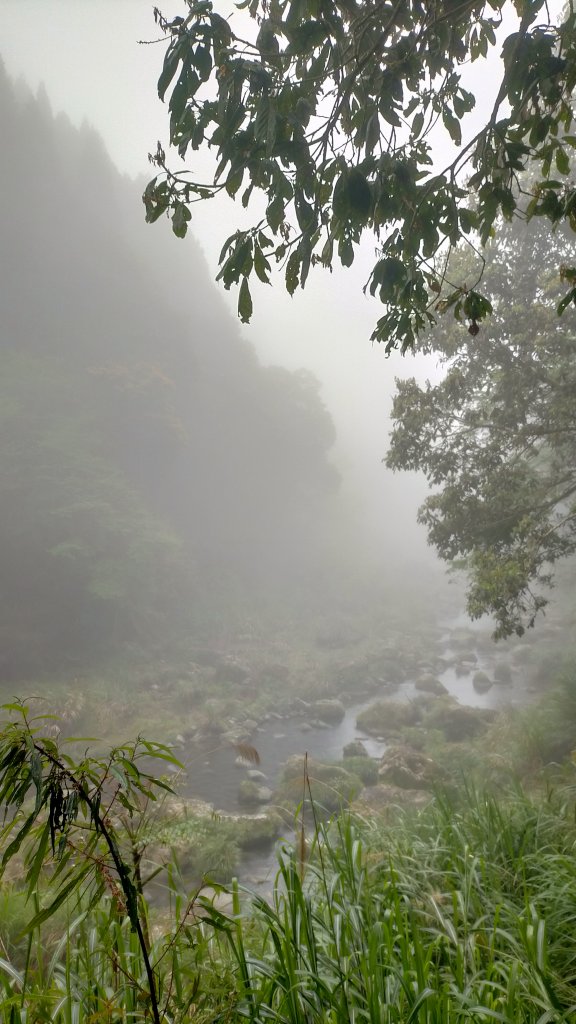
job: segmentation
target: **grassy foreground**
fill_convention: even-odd
[[[572,791],[535,800],[516,788],[498,797],[482,791],[466,790],[450,800],[441,796],[418,816],[403,815],[392,824],[344,817],[318,829],[310,853],[282,851],[276,886],[270,902],[233,889],[231,913],[225,914],[199,894],[187,902],[175,869],[170,874],[170,909],[154,917],[145,899],[141,906],[149,958],[156,974],[159,1011],[163,1022],[236,1021],[339,1024],[343,1022],[446,1024],[453,1021],[567,1022],[576,1020],[576,832]],[[111,879],[90,910],[85,893],[73,893],[55,931],[54,921],[41,921],[21,940],[17,930],[1,922],[0,1019],[11,1024],[110,1024],[151,1019],[147,976],[140,947]],[[4,914],[10,909],[5,889]]]

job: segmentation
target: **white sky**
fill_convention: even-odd
[[[167,110],[157,99],[156,85],[165,45],[138,45],[138,40],[150,40],[160,36],[153,21],[151,0],[0,0],[0,53],[10,77],[22,77],[34,90],[44,84],[54,111],[65,111],[76,125],[86,120],[100,132],[114,162],[126,175],[152,174],[146,157],[159,138],[166,140]],[[386,360],[382,347],[370,345],[369,336],[379,314],[378,304],[362,295],[372,253],[370,245],[361,265],[333,275],[312,273],[307,290],[291,299],[282,291],[280,279],[274,289],[255,286],[255,313],[251,327],[245,329],[263,361],[281,363],[289,368],[307,367],[321,379],[323,396],[335,419],[339,435],[336,458],[346,474],[348,489],[365,512],[369,508],[372,521],[415,520],[417,496],[386,473],[380,463],[387,444],[389,406],[394,374],[409,375],[414,371],[413,360],[394,355]],[[194,207],[193,229],[215,274],[220,243],[237,227],[238,207],[226,202]],[[171,16],[183,11],[181,0],[157,1],[162,11]],[[186,246],[174,238],[175,258],[186,260]],[[235,316],[235,295],[223,292]],[[407,505],[391,513],[391,506],[400,500]],[[137,188],[134,202],[140,202]]]

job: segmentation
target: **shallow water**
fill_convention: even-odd
[[[344,718],[339,724],[328,728],[306,727],[304,718],[273,719],[264,723],[252,739],[261,760],[258,768],[266,775],[261,784],[274,789],[279,780],[283,765],[290,756],[308,753],[311,758],[320,761],[340,761],[344,746],[356,738],[362,740],[370,757],[381,757],[386,747],[386,742],[365,735],[355,724],[360,712],[383,699],[409,700],[421,695],[412,681],[406,681],[391,694],[389,690],[374,693],[370,698],[347,708]],[[202,799],[214,805],[216,810],[237,813],[246,811],[238,802],[238,789],[249,765],[237,765],[237,751],[230,745],[225,746],[216,738],[192,746],[183,758],[187,767],[187,777],[183,788],[185,795]],[[474,689],[473,678],[475,672],[484,670],[491,679],[495,661],[502,660],[489,651],[478,648],[476,661],[467,675],[460,675],[452,665],[436,675],[459,704],[473,707],[496,708],[526,704],[532,698],[525,686],[524,672],[517,670],[508,684],[494,684],[488,692],[481,694]],[[276,854],[273,849],[252,851],[244,855],[241,868],[241,880],[251,886],[268,891],[276,872]],[[458,653],[450,647],[450,639],[447,635],[443,655],[448,661]]]
[[[283,765],[290,756],[308,753],[311,758],[321,761],[339,761],[343,755],[343,747],[354,739],[362,739],[369,755],[373,757],[381,756],[386,744],[367,736],[356,728],[356,719],[359,713],[375,701],[371,699],[349,707],[342,721],[333,727],[303,729],[304,719],[296,718],[267,721],[253,737],[253,743],[260,757],[259,769],[267,776],[261,783],[272,789],[277,785]],[[232,746],[224,746],[216,739],[196,745],[190,757],[185,758],[188,774],[185,789],[187,795],[198,797],[213,804],[216,809],[238,813],[238,786],[246,776],[247,765],[236,765],[238,753]]]

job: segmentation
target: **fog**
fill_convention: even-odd
[[[488,624],[472,627],[463,613],[463,589],[436,559],[415,519],[426,485],[416,475],[394,475],[384,468],[394,376],[435,376],[436,359],[390,356],[368,340],[379,310],[362,292],[371,258],[367,250],[349,272],[313,276],[305,293],[290,299],[280,288],[255,287],[255,319],[248,329],[237,324],[235,298],[214,285],[217,251],[235,225],[235,207],[215,204],[195,212],[190,238],[176,240],[167,222],[147,227],[141,200],[149,151],[165,134],[166,113],[154,91],[163,49],[135,42],[155,37],[150,5],[139,0],[0,3],[3,75],[0,83],[3,331],[1,393],[3,507],[0,544],[0,690],[3,697],[32,695],[63,718],[63,733],[83,731],[113,741],[140,731],[176,743],[190,772],[182,790],[231,812],[237,808],[243,743],[258,746],[263,767],[242,780],[245,805],[264,805],[280,781],[279,764],[308,748],[319,761],[385,756],[391,736],[419,743],[423,734],[445,731],[447,740],[476,738],[500,708],[525,703],[556,640],[553,630],[543,634],[538,661],[529,674],[531,638],[494,650]],[[388,778],[399,776],[392,758]]]
[[[309,369],[320,380],[321,394],[338,428],[334,456],[344,471],[342,486],[364,529],[375,531],[373,550],[395,529],[410,531],[407,540],[411,551],[417,545],[419,557],[427,557],[423,532],[414,524],[422,488],[386,473],[381,463],[387,446],[388,412],[395,374],[414,373],[413,360],[394,355],[388,361],[379,347],[368,341],[379,312],[377,302],[362,295],[370,264],[370,251],[348,272],[314,276],[313,287],[291,299],[279,288],[255,287],[255,315],[249,329],[243,328],[242,335],[254,346],[262,363]],[[156,95],[155,84],[162,57],[162,45],[138,45],[137,41],[157,38],[149,4],[140,0],[119,3],[35,3],[28,0],[24,4],[0,3],[3,60],[10,75],[21,75],[35,89],[44,85],[54,111],[64,110],[77,126],[87,120],[97,129],[119,171],[132,175],[152,174],[146,158],[158,138],[166,142],[166,112]],[[239,216],[237,204],[217,201],[195,208],[193,230],[215,278],[217,253]],[[161,250],[172,274],[180,274],[184,290],[189,286],[184,247],[175,240]],[[235,296],[220,289],[220,299],[235,317]],[[150,247],[158,246],[164,224],[150,229]],[[135,186],[133,202],[139,216],[139,187]]]

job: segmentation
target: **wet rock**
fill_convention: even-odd
[[[428,790],[440,781],[444,774],[440,768],[432,759],[417,751],[407,746],[397,746],[386,751],[381,760],[378,774],[381,780],[403,789]]]
[[[432,694],[438,696],[446,695],[447,690],[440,680],[430,673],[428,673],[419,677],[415,682],[415,688],[419,691]]]
[[[265,773],[257,769],[251,769],[247,771],[247,775],[250,780],[258,782],[263,782],[267,780],[267,777]]]
[[[334,699],[323,699],[313,702],[310,709],[312,714],[323,722],[333,725],[341,722],[344,717],[346,712],[344,704],[340,700]]]
[[[369,757],[368,753],[364,744],[361,740],[353,740],[344,746],[343,751],[343,758],[358,757]]]
[[[406,726],[412,726],[418,724],[423,714],[423,707],[415,701],[409,702],[379,701],[371,705],[360,713],[357,718],[357,727],[370,735],[383,736],[393,736]]]
[[[232,746],[237,746],[238,744],[249,743],[252,735],[252,731],[248,731],[242,726],[237,726],[221,734],[221,740],[223,744],[228,744]]]
[[[165,817],[170,818],[205,817],[209,818],[213,816],[214,812],[214,808],[212,804],[197,798],[193,798],[183,799],[179,797],[168,797],[163,808],[163,813]]]
[[[471,669],[469,662],[459,661],[454,662],[454,671],[457,678],[459,678],[470,675]]]
[[[477,671],[473,677],[472,684],[475,691],[480,694],[488,692],[493,687],[493,682],[484,671]]]
[[[482,709],[457,705],[442,707],[440,714],[436,715],[434,721],[430,721],[430,725],[442,729],[446,738],[450,742],[456,742],[475,737],[484,732],[490,722],[494,719],[496,712],[490,709]]]
[[[513,662],[518,665],[529,664],[532,660],[534,655],[533,644],[526,642],[525,643],[519,644],[514,647],[510,653],[510,656]]]
[[[512,683],[512,671],[510,665],[506,662],[500,662],[496,664],[493,673],[495,682],[501,685],[507,685]]]
[[[260,785],[253,781],[249,780],[244,780],[240,785],[238,795],[239,802],[246,805],[254,805],[267,803],[271,801],[273,794],[271,789],[265,786]]]
[[[362,814],[369,812],[384,812],[389,809],[401,807],[413,807],[419,810],[429,804],[433,797],[429,790],[417,789],[406,789],[390,784],[380,783],[380,784],[363,789],[358,799],[353,805],[353,809]]]

